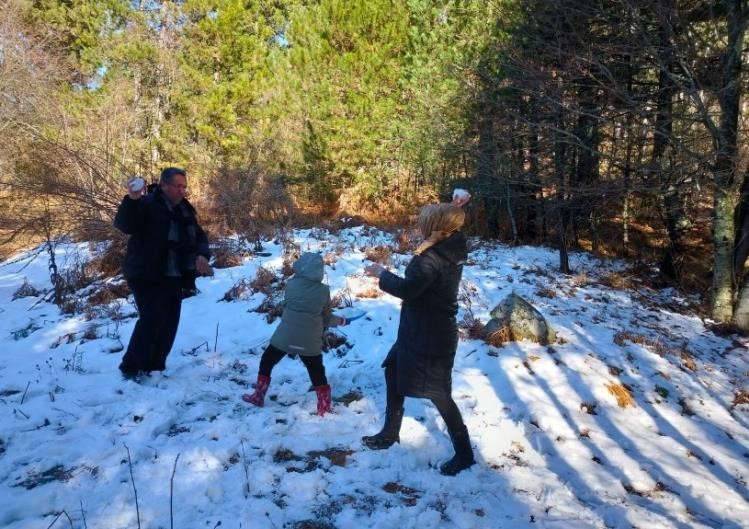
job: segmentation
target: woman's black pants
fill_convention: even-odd
[[[463,420],[458,407],[449,392],[444,392],[446,393],[429,398],[437,409],[446,424],[447,428],[449,432],[457,432],[465,428]],[[397,392],[396,376],[397,370],[397,362],[395,358],[391,358],[385,367],[386,393],[386,405],[388,410],[399,410],[403,408],[405,397]]]

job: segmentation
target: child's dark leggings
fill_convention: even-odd
[[[313,386],[327,385],[327,380],[324,366],[322,360],[322,353],[314,356],[307,356],[299,355],[307,370]],[[259,374],[270,378],[272,370],[275,366],[286,354],[286,353],[270,344],[265,350],[261,358],[259,369]]]

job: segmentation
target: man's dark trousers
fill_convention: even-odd
[[[140,372],[161,371],[165,370],[165,362],[174,342],[180,318],[182,297],[182,290],[180,278],[163,278],[158,281],[128,279],[128,285],[133,293],[139,316],[120,366],[120,370],[127,376],[134,376]]]

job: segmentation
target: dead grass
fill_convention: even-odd
[[[229,244],[220,242],[213,249],[214,258],[212,267],[219,269],[235,267],[241,265],[245,256],[240,253],[233,250]]]
[[[246,278],[242,278],[235,283],[224,295],[222,299],[224,301],[230,302],[236,300],[241,299],[246,296],[251,289],[250,281]]]
[[[643,345],[650,348],[660,356],[663,357],[670,355],[677,356],[680,360],[682,368],[693,372],[697,371],[698,365],[692,353],[685,347],[676,348],[670,347],[659,340],[649,338],[642,335],[625,331],[619,331],[614,337],[614,342],[618,345],[622,346],[627,342]]]
[[[378,288],[374,287],[366,288],[358,290],[354,293],[355,297],[365,299],[374,299],[379,298],[382,294]]]
[[[117,283],[107,283],[90,295],[87,300],[89,304],[94,306],[107,305],[117,299],[127,298],[130,293],[130,290],[125,281]]]
[[[328,266],[333,266],[337,263],[338,257],[342,250],[340,252],[338,249],[334,252],[330,252],[326,253],[323,257],[324,264]]]
[[[741,405],[749,405],[749,391],[742,389],[740,389],[734,392],[733,403],[733,407]]]
[[[36,297],[41,296],[42,292],[35,288],[29,283],[27,278],[24,278],[24,281],[20,287],[14,292],[12,296],[12,300],[19,299],[25,297]]]
[[[634,281],[632,277],[626,276],[618,272],[612,272],[600,278],[599,282],[600,284],[616,290],[635,290],[636,283]]]
[[[557,296],[557,291],[550,288],[543,288],[536,291],[536,296],[546,298],[556,298]]]
[[[485,325],[471,314],[466,314],[458,324],[458,328],[462,338],[467,339],[483,339],[485,334]]]
[[[621,383],[611,382],[606,384],[606,387],[609,393],[615,397],[619,407],[624,408],[636,405],[631,388]]]
[[[97,255],[86,264],[87,273],[94,277],[102,277],[106,278],[113,277],[119,274],[121,270],[121,264],[126,251],[126,239],[123,237],[117,237],[112,242],[105,250]]]
[[[389,263],[392,255],[392,251],[389,247],[382,245],[378,245],[374,247],[368,247],[364,249],[366,259],[380,264],[385,265]]]
[[[510,329],[506,327],[503,327],[486,335],[484,339],[486,343],[495,347],[501,347],[508,342],[513,341],[513,337]]]
[[[274,288],[274,284],[278,282],[279,278],[270,270],[261,266],[257,270],[255,278],[250,281],[250,286],[254,292],[261,292],[267,295],[271,293]]]
[[[283,311],[282,302],[282,296],[268,295],[258,307],[255,312],[266,314],[266,320],[269,324],[274,322],[277,318],[281,316]]]
[[[614,343],[622,347],[627,341],[640,345],[644,345],[653,349],[659,356],[664,356],[670,352],[672,352],[669,347],[663,344],[661,341],[652,339],[639,334],[632,333],[627,331],[619,331],[614,337]]]

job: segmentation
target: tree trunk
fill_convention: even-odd
[[[711,315],[714,320],[721,322],[727,322],[731,320],[733,313],[734,279],[733,265],[734,261],[734,237],[735,233],[734,214],[736,203],[735,195],[730,189],[716,188],[714,201],[713,236],[715,246],[714,253],[714,266],[712,288]]]
[[[743,42],[746,29],[746,13],[742,11],[743,0],[733,0],[728,3],[727,21],[728,41],[726,51],[723,57],[723,72],[721,86],[718,95],[721,112],[716,141],[717,148],[714,175],[715,190],[713,235],[714,239],[714,271],[712,289],[711,317],[717,321],[728,322],[733,318],[735,284],[734,279],[734,264],[736,243],[735,214],[739,196],[739,184],[737,161],[738,116],[740,107],[742,58]]]

